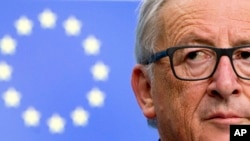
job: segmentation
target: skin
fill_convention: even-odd
[[[250,124],[250,81],[238,78],[234,72],[228,57],[224,56],[220,60],[219,64],[213,76],[207,80],[195,81],[183,81],[175,78],[170,68],[168,57],[163,58],[153,64],[153,77],[151,78],[146,70],[145,66],[138,64],[133,68],[131,83],[138,103],[146,118],[157,118],[160,137],[162,141],[229,141],[229,124]],[[164,4],[160,11],[160,20],[163,24],[163,31],[157,43],[156,50],[160,51],[172,46],[185,45],[207,45],[219,48],[230,48],[236,46],[250,44],[250,1],[246,0],[236,1],[238,0],[171,0]]]

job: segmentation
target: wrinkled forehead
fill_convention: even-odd
[[[241,34],[245,29],[249,32],[244,34],[250,35],[250,0],[168,0],[162,7],[160,11],[160,16],[164,24],[165,32],[170,35],[167,35],[172,37],[171,40],[177,41],[179,37],[180,37],[187,32],[194,30],[199,31],[198,29],[204,30],[204,34],[210,33],[214,36],[221,36],[218,34],[223,34],[224,30],[226,34]],[[233,39],[234,37],[230,35]]]
[[[211,11],[223,13],[225,13],[245,12],[243,11],[248,12],[250,8],[250,1],[248,0],[167,0],[164,5],[162,9],[166,8],[177,11],[181,12],[199,11]]]

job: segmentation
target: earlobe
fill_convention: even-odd
[[[132,74],[131,84],[135,95],[138,103],[143,112],[146,117],[152,119],[150,118],[155,118],[156,115],[155,112],[153,100],[151,93],[151,85],[150,81],[151,81],[146,70],[144,66],[137,64],[134,68]]]

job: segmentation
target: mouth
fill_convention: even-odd
[[[227,113],[229,114],[223,113],[217,113],[215,114],[214,114],[208,117],[210,118],[206,119],[210,121],[213,123],[220,125],[226,125],[228,126],[234,124],[239,124],[241,123],[243,118],[240,116],[235,114]]]

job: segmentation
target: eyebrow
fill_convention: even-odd
[[[186,33],[178,40],[177,41],[174,45],[174,46],[197,45],[201,45],[212,46],[217,47],[216,42],[216,38],[215,40],[216,35],[213,31],[207,30],[198,28],[200,29],[191,30],[191,31]],[[233,34],[235,35],[228,38],[232,38],[229,40],[228,47],[232,47],[246,45],[250,45],[250,33],[244,32],[244,34],[239,34],[237,37],[237,34]]]
[[[245,39],[237,41],[234,45],[235,46],[248,45],[250,45],[250,37],[249,39]]]
[[[205,45],[214,46],[214,43],[212,41],[212,37],[205,38],[204,36],[196,34],[194,30],[193,32],[189,33],[188,34],[183,36],[177,43],[178,46],[183,45],[192,45],[196,44],[201,45]]]

